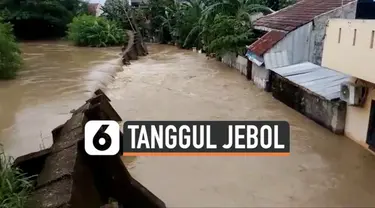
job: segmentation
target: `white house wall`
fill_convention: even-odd
[[[351,3],[347,4],[341,8],[339,8],[321,15],[317,17],[313,20],[313,28],[311,36],[310,47],[310,52],[309,50],[310,56],[310,62],[315,63],[313,64],[321,65],[324,42],[326,31],[327,24],[329,19],[332,18],[355,19],[356,7],[356,1]]]
[[[103,12],[102,7],[103,6],[99,5],[96,10],[96,16],[100,17],[98,16],[102,15]]]
[[[261,66],[255,65],[257,64],[252,63],[252,67],[251,78],[256,86],[261,89],[265,89],[269,81],[269,77],[270,71]]]
[[[237,56],[235,64],[235,68],[240,71],[240,73],[246,76],[247,76],[247,58],[241,56]]]
[[[224,54],[221,61],[230,67],[231,67],[235,66],[236,60],[236,54],[231,52],[228,52]]]
[[[268,53],[264,56],[264,58],[266,65],[267,69],[279,68],[280,67],[291,65],[290,63],[291,63],[287,50],[283,50],[283,51]]]
[[[311,32],[312,26],[312,22],[309,23],[291,32],[283,39],[279,42],[264,55],[265,63],[266,68],[269,69],[276,68],[308,61],[309,57],[309,43]]]
[[[339,8],[318,16],[312,21],[302,26],[291,32],[266,53],[264,55],[265,65],[267,69],[276,68],[308,61],[321,66],[321,63],[326,27],[328,23],[328,19],[341,17],[347,19],[354,19],[356,10],[356,1],[343,6],[343,8]]]
[[[236,54],[232,53],[226,53],[222,58],[222,62],[224,63],[230,67],[237,69],[241,74],[246,75],[247,75],[247,58],[240,56],[236,56]]]

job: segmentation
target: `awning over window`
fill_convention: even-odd
[[[258,56],[254,53],[249,50],[248,50],[245,56],[249,59],[247,60],[249,60],[259,66],[263,65],[264,61],[263,58],[262,58]]]

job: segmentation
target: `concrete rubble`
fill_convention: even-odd
[[[59,126],[52,131],[53,139],[53,144],[51,148],[17,158],[14,165],[20,168],[30,175],[37,175],[35,182],[35,189],[27,203],[27,207],[38,208],[74,208],[125,207],[160,208],[166,207],[163,202],[144,187],[130,175],[121,159],[121,155],[109,156],[90,156],[85,153],[83,145],[84,133],[84,126],[88,120],[110,120],[121,121],[120,117],[110,104],[110,100],[101,90],[97,90],[94,96],[78,109],[74,111],[72,117],[64,124]],[[117,202],[116,205],[108,205],[111,198]]]

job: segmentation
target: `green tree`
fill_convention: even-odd
[[[273,10],[263,4],[262,0],[213,0],[208,7],[204,10],[200,21],[203,26],[202,31],[202,40],[206,46],[208,51],[213,53],[222,54],[226,51],[241,54],[240,48],[244,48],[244,45],[251,43],[255,38],[253,33],[251,32],[252,28],[251,22],[253,14],[260,12],[267,14],[273,12]]]
[[[127,39],[126,35],[124,31],[116,22],[110,21],[102,17],[97,17],[89,15],[83,15],[74,18],[72,23],[69,26],[68,35],[68,39],[74,42],[78,46],[106,47],[107,46],[122,45],[126,43]]]
[[[87,3],[80,0],[2,0],[0,3],[0,9],[5,20],[11,22],[14,26],[14,32],[18,37],[27,39],[44,38],[51,36],[64,36],[67,26],[75,16],[81,13],[87,12]]]
[[[122,24],[123,27],[128,29],[132,27],[129,23],[129,21],[131,17],[131,9],[127,0],[107,0],[102,8],[103,12],[102,16],[103,16],[112,21],[115,21],[121,24]]]
[[[140,8],[134,8],[130,7],[129,2],[126,0],[107,0],[102,8],[103,12],[102,16],[112,21],[114,21],[121,25],[123,29],[132,30],[136,32],[138,32],[144,35],[147,33],[147,18],[145,12]],[[141,28],[138,27],[141,26]]]
[[[20,68],[22,64],[22,61],[20,53],[21,53],[18,44],[16,43],[14,35],[12,33],[12,26],[8,23],[3,23],[0,17],[0,72],[0,79],[10,79],[15,77],[17,72]]]
[[[150,21],[147,14],[147,8],[143,8],[139,7],[137,8],[133,8],[132,11],[132,17],[139,28],[143,37],[150,37],[151,27]]]
[[[178,12],[175,9],[178,2],[173,0],[150,0],[148,6],[148,10],[147,12],[151,22],[151,32],[150,30],[151,35],[158,38],[160,42],[164,42],[164,43],[172,40],[172,37],[170,29],[168,25],[172,23],[172,15],[169,11]]]
[[[296,3],[296,0],[265,0],[265,5],[276,11],[286,7],[295,3]]]
[[[168,38],[164,40],[176,42],[178,34],[176,24],[181,11],[181,4],[176,2],[172,4],[164,9],[164,12],[155,17],[159,21],[160,25],[158,30],[156,30],[159,34],[159,38],[163,40],[166,37]],[[166,32],[169,36],[164,36]]]
[[[252,31],[252,18],[254,14],[261,12],[266,15],[275,11],[267,6],[267,0],[186,0],[182,1],[164,0],[150,0],[149,9],[149,14],[151,18],[154,35],[159,36],[161,42],[173,41],[186,48],[194,47],[203,48],[209,52],[221,54],[226,51],[241,54],[245,45],[250,43],[257,38],[257,34]],[[279,0],[284,2],[289,0]]]
[[[254,13],[261,12],[268,14],[274,12],[272,9],[264,5],[262,0],[216,0],[203,11],[203,17],[205,21],[212,21],[215,16],[219,14],[224,15],[233,16],[242,21],[247,21],[249,25],[251,22],[251,17]]]
[[[189,48],[196,46],[200,48],[203,44],[201,40],[201,37],[203,29],[203,25],[200,21],[203,12],[206,7],[205,2],[201,0],[190,0],[182,3],[181,11],[177,21],[176,27],[178,27],[177,32],[179,39],[178,43],[184,47]]]
[[[211,40],[208,45],[208,51],[213,52],[220,56],[228,52],[232,52],[238,54],[244,54],[244,46],[250,42],[253,42],[255,39],[251,30],[247,27],[245,23],[240,21],[234,16],[221,15],[217,15],[212,23],[209,27],[209,34],[207,34],[208,38]]]

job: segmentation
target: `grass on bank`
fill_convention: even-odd
[[[83,15],[74,18],[72,22],[68,26],[68,40],[71,40],[75,45],[80,46],[102,47],[122,45],[127,42],[127,37],[124,30],[117,24],[102,17],[97,17],[89,15]]]
[[[11,158],[7,157],[4,153],[0,153],[0,208],[24,208],[28,197],[31,192],[33,188],[33,185],[30,178],[26,177],[24,173],[20,170],[11,166]]]
[[[11,24],[2,22],[1,17],[0,20],[0,74],[0,79],[11,79],[16,77],[17,71],[21,68],[22,64],[21,52],[19,47],[12,32],[12,26]]]

